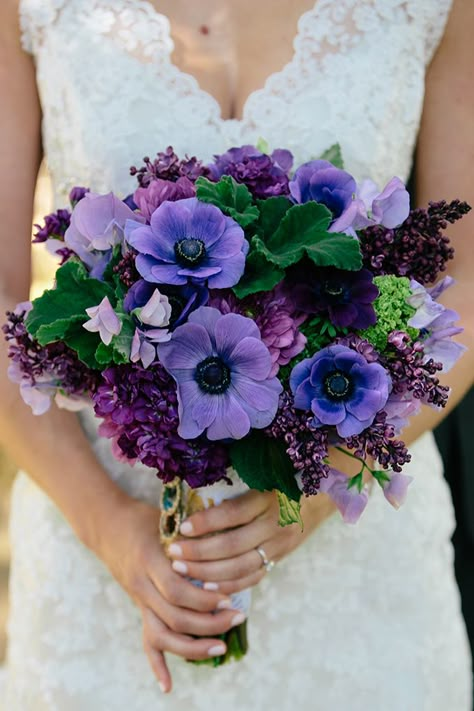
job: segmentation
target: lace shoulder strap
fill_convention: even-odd
[[[420,9],[424,15],[423,20],[425,35],[425,65],[429,65],[442,39],[453,2],[453,0],[421,0],[420,5]]]
[[[22,48],[28,53],[33,54],[41,44],[45,28],[55,23],[62,8],[68,0],[19,0],[19,16]]]

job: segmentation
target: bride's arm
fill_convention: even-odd
[[[473,81],[474,59],[474,5],[471,0],[455,0],[444,38],[428,71],[425,102],[418,145],[417,168],[417,201],[422,207],[432,200],[460,198],[474,207],[474,85]],[[279,560],[298,546],[336,509],[324,493],[306,500],[304,509],[305,531],[301,534],[296,525],[281,529],[277,526],[278,508],[274,495],[252,492],[239,500],[227,501],[219,507],[195,514],[187,523],[194,523],[194,530],[187,535],[196,537],[224,529],[240,528],[209,538],[181,542],[175,557],[186,564],[190,575],[221,581],[220,589],[229,593],[245,584],[256,584],[264,574],[261,560],[255,549],[263,543],[268,556]],[[445,378],[453,391],[447,408],[438,412],[426,406],[403,433],[403,440],[409,444],[426,431],[436,426],[472,385],[474,370],[474,210],[449,231],[456,253],[455,261],[449,265],[449,273],[456,278],[457,284],[446,292],[445,304],[458,311],[464,331],[459,340],[470,348]],[[331,456],[334,465],[350,475],[351,460],[334,451]]]
[[[139,606],[144,618],[145,646],[154,670],[166,689],[170,689],[170,679],[160,651],[171,651],[186,658],[206,658],[220,642],[216,637],[230,628],[236,611],[225,610],[218,615],[211,614],[226,597],[218,593],[199,590],[173,572],[158,542],[156,509],[131,499],[115,485],[98,462],[74,415],[54,408],[46,415],[35,418],[19,396],[17,387],[9,382],[7,376],[7,345],[0,336],[0,443],[20,467],[25,470],[60,508],[80,539],[100,557]],[[4,320],[5,311],[28,298],[30,275],[30,241],[33,195],[41,155],[40,134],[40,107],[36,89],[33,62],[21,49],[17,24],[17,1],[6,0],[0,3],[0,93],[2,105],[0,116],[0,320]],[[194,640],[187,635],[212,635],[211,639]]]

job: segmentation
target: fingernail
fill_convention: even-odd
[[[192,533],[193,532],[193,528],[192,524],[188,521],[184,521],[181,525],[180,528],[180,532],[184,535],[188,535]]]
[[[164,695],[166,692],[166,688],[164,684],[160,681],[161,682],[158,682],[160,690]]]
[[[226,648],[224,645],[220,644],[221,645],[216,645],[208,649],[208,655],[212,657],[213,656],[220,656],[226,653]]]
[[[217,609],[232,609],[232,600],[228,599],[224,599],[219,601],[217,605]]]
[[[208,591],[216,591],[219,589],[219,585],[217,583],[213,582],[207,582],[203,584],[203,588]]]
[[[245,621],[246,617],[243,613],[238,613],[238,614],[234,616],[231,622],[231,627],[237,626],[241,624]]]
[[[172,563],[172,567],[175,571],[179,573],[186,574],[188,571],[188,567],[184,562],[180,561],[173,561]]]
[[[175,543],[173,543],[168,547],[168,551],[171,556],[175,556],[182,557],[183,553],[181,546]]]

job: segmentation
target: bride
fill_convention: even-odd
[[[192,519],[171,565],[157,539],[158,484],[148,470],[116,463],[89,412],[80,421],[61,410],[35,420],[6,380],[6,357],[1,367],[0,430],[3,442],[22,469],[14,485],[11,522],[12,563],[9,646],[2,697],[5,711],[148,711],[152,709],[316,709],[323,711],[469,711],[472,675],[452,565],[453,510],[430,430],[443,415],[426,411],[405,434],[413,444],[412,483],[407,504],[398,512],[389,510],[378,490],[359,525],[345,526],[323,494],[304,504],[305,530],[278,527],[274,495],[253,492]],[[470,0],[202,0],[3,0],[0,11],[1,60],[0,209],[2,312],[28,296],[32,199],[38,166],[44,153],[52,177],[57,207],[64,206],[72,185],[86,185],[98,192],[130,193],[134,181],[123,168],[171,144],[179,155],[194,154],[206,160],[232,146],[266,139],[271,147],[290,148],[297,164],[313,158],[339,140],[347,168],[358,180],[369,174],[382,185],[394,174],[407,179],[416,140],[418,144],[416,179],[417,201],[459,197],[474,203],[472,164],[474,95],[472,89],[474,10]],[[251,650],[243,662],[216,669],[185,663],[222,654],[221,634],[240,621],[239,613],[230,607],[229,595],[250,585],[254,591],[249,629]],[[465,325],[464,342],[472,341],[473,315],[467,292],[472,272],[471,217],[451,232],[458,253],[452,271],[459,282],[448,297]],[[454,403],[468,387],[473,369],[471,352],[450,373]],[[257,548],[261,546],[278,565],[267,575]],[[185,578],[186,573],[207,582],[205,589],[196,589]],[[212,546],[203,534],[219,532]]]

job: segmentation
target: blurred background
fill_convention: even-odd
[[[4,452],[0,448],[0,664],[4,658],[6,643],[5,625],[7,613],[8,562],[9,558],[7,529],[9,508],[9,495],[15,472],[15,467],[8,459]],[[35,297],[51,284],[56,262],[46,251],[42,244],[32,246],[33,271],[32,296]],[[46,170],[42,168],[39,175],[35,199],[34,222],[42,222],[43,216],[51,211],[52,199],[50,183]],[[0,320],[4,320],[2,315]]]

